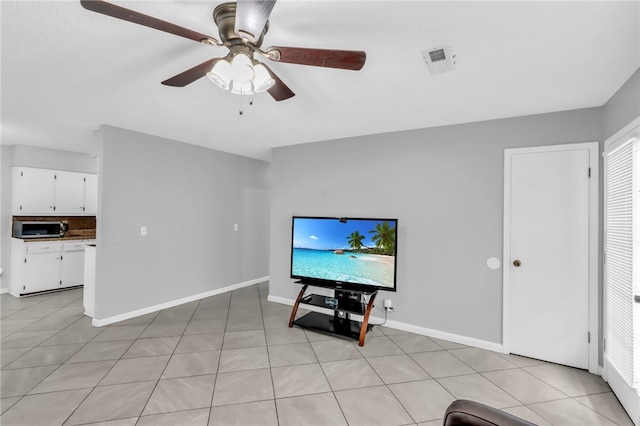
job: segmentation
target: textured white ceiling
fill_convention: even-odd
[[[207,46],[162,32],[87,11],[76,1],[1,1],[1,60],[2,144],[25,144],[91,153],[91,131],[104,123],[268,161],[271,147],[361,135],[534,114],[603,105],[640,66],[640,1],[506,2],[462,1],[279,1],[274,8],[263,47],[270,45],[366,50],[367,62],[359,72],[269,62],[269,66],[297,95],[291,99],[277,103],[266,93],[256,95],[251,107],[247,97],[226,93],[204,78],[184,88],[165,87],[160,82],[210,58],[226,55],[226,48]],[[218,38],[211,12],[220,1],[113,1],[120,5]],[[435,76],[428,73],[421,51],[447,44],[453,47],[458,58],[456,71]]]

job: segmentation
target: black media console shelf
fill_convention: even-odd
[[[373,325],[368,324],[370,314],[377,291],[370,293],[364,293],[341,290],[335,290],[335,298],[314,294],[304,295],[309,285],[301,282],[303,286],[293,307],[288,327],[298,326],[322,332],[335,334],[359,340],[359,347],[364,345],[366,333],[372,329]],[[334,310],[334,316],[315,312],[311,312],[297,319],[295,319],[299,304],[304,304]],[[349,319],[351,313],[363,316],[362,322]],[[363,294],[371,294],[367,305],[363,301]]]

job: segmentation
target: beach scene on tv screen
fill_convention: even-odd
[[[292,276],[314,278],[392,288],[395,280],[396,222],[389,220],[359,220],[349,219],[342,223],[339,219],[294,218],[292,257]]]

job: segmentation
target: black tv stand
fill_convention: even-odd
[[[346,290],[336,289],[334,298],[316,294],[304,295],[310,284],[298,280],[303,286],[293,307],[288,327],[298,326],[315,330],[321,332],[334,334],[351,338],[358,340],[360,346],[364,345],[366,333],[372,329],[373,325],[367,323],[377,294],[377,290],[367,293]],[[316,312],[311,312],[297,319],[295,318],[300,304],[304,304],[334,310],[333,316]],[[362,322],[349,319],[351,314],[363,315]],[[369,302],[365,305],[363,297],[366,293],[370,295]]]

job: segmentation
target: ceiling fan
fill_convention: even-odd
[[[228,47],[229,52],[226,56],[210,59],[162,82],[165,86],[183,87],[206,75],[218,86],[233,93],[246,95],[266,91],[277,101],[289,99],[296,94],[265,64],[254,59],[254,53],[276,62],[306,65],[351,70],[360,70],[366,61],[365,51],[338,50],[274,46],[261,50],[263,39],[269,28],[268,19],[277,0],[241,0],[221,4],[214,9],[213,18],[218,28],[220,40],[210,36],[114,4],[103,0],[81,0],[81,4],[85,9],[187,38],[207,45]]]

